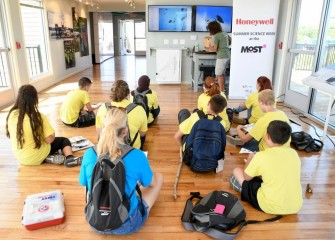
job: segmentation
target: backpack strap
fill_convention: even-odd
[[[200,119],[207,118],[207,117],[203,111],[202,110],[198,110],[197,112],[198,116]]]
[[[126,108],[126,111],[128,115],[137,105],[134,103],[130,103]]]
[[[190,192],[191,196],[186,202],[185,206],[181,219],[182,223],[184,227],[187,231],[195,231],[195,229],[192,223],[191,222],[191,212],[194,205],[193,204],[193,199],[196,198],[200,200],[202,197],[200,196],[200,192]]]

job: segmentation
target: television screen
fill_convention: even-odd
[[[231,33],[232,29],[232,7],[230,6],[197,6],[196,8],[195,25],[195,31],[200,32],[207,32],[208,30],[208,23],[215,20],[219,22],[221,24],[223,31],[230,33]]]
[[[183,32],[192,31],[192,6],[178,6],[148,5],[148,31],[156,31],[177,32]]]

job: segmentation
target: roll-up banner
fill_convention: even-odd
[[[256,81],[259,76],[265,76],[272,80],[272,76],[274,61],[275,46],[277,31],[277,23],[280,0],[233,0],[233,20],[232,35],[231,58],[229,89],[229,99],[245,99],[250,92],[256,91]]]

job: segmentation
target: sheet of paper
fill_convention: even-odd
[[[76,136],[74,137],[69,138],[70,141],[72,146],[72,150],[73,152],[78,151],[91,147],[95,145],[90,141],[82,136]]]
[[[240,152],[238,153],[253,153],[253,152],[245,148],[241,148]]]
[[[250,132],[254,125],[254,123],[252,123],[250,124],[244,125],[243,129],[247,132]]]
[[[144,153],[147,158],[148,156],[148,151],[143,151],[143,153]]]
[[[225,160],[221,159],[218,161],[218,165],[216,169],[216,173],[217,173],[223,170],[224,168],[224,161]]]

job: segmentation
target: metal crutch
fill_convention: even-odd
[[[183,160],[182,145],[180,148],[180,159],[179,166],[175,180],[173,193],[174,199],[177,199],[177,188],[178,182],[180,175],[183,164]]]

